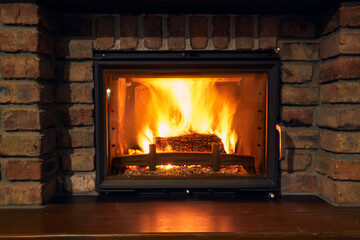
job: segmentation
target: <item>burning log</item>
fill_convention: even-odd
[[[219,153],[225,153],[224,146],[220,138],[214,134],[208,134],[190,133],[190,134],[172,137],[156,137],[155,142],[157,150],[161,151],[165,151],[169,145],[173,151],[184,152],[212,152],[212,144],[219,144]]]

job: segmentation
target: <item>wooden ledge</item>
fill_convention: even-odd
[[[111,196],[63,197],[43,208],[31,209],[0,209],[0,239],[147,239],[197,239],[205,240],[220,239],[224,240],[232,239],[360,239],[360,207],[335,207],[314,196],[286,196],[276,200],[271,200],[263,196],[128,196]]]

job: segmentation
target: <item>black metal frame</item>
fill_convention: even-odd
[[[278,54],[273,52],[265,51],[240,52],[236,51],[189,51],[181,52],[169,51],[163,52],[155,51],[129,51],[107,52],[94,52],[95,105],[96,169],[96,187],[99,192],[125,191],[129,190],[188,189],[229,189],[259,191],[277,191],[279,187],[278,171],[279,153],[278,136],[276,130],[276,124],[278,120],[279,112],[279,76],[280,60]],[[106,107],[105,71],[111,69],[152,69],[150,70],[181,69],[191,70],[212,69],[230,69],[234,70],[255,72],[260,71],[268,73],[268,90],[267,141],[267,156],[266,177],[210,178],[123,178],[108,178],[107,174],[106,135]]]

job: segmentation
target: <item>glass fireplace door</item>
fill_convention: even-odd
[[[228,177],[241,177],[262,176],[266,174],[267,95],[268,74],[265,72],[237,72],[215,71],[189,72],[176,70],[159,72],[147,71],[106,71],[106,90],[107,104],[106,108],[108,152],[108,175],[115,178],[151,178]]]

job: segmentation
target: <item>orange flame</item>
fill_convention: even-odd
[[[212,78],[133,78],[132,81],[141,83],[135,91],[135,98],[139,100],[139,104],[147,106],[141,109],[141,115],[137,121],[142,130],[137,137],[140,148],[142,153],[149,153],[149,144],[154,142],[154,137],[167,137],[183,135],[193,132],[205,134],[215,134],[222,140],[226,153],[235,153],[235,146],[238,140],[238,136],[232,125],[233,118],[236,111],[238,102],[229,94],[220,91],[216,84],[218,82],[224,81],[224,79]],[[240,77],[235,80],[240,82]]]

